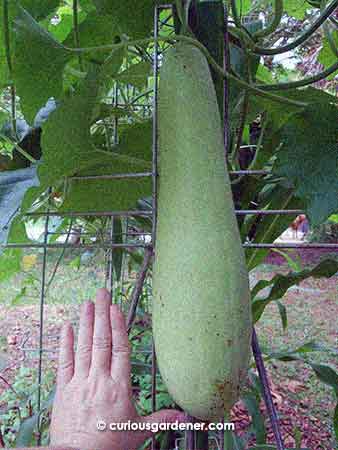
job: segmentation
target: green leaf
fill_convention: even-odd
[[[116,80],[124,84],[130,84],[136,87],[141,90],[147,86],[148,78],[151,74],[152,66],[149,61],[143,61],[132,65],[127,69],[121,72],[116,76]]]
[[[95,153],[95,149],[91,142],[90,127],[93,113],[95,108],[98,103],[98,94],[100,83],[102,81],[100,71],[95,68],[89,74],[79,87],[78,91],[74,94],[67,98],[64,98],[59,107],[49,116],[49,120],[43,125],[43,132],[41,141],[41,145],[43,149],[43,161],[39,168],[38,173],[41,183],[45,187],[50,186],[67,176],[73,175],[89,164],[87,162],[98,157]]]
[[[332,65],[337,62],[337,57],[333,52],[331,49],[328,39],[325,37],[323,40],[323,44],[319,54],[318,57],[318,61],[326,68]],[[338,31],[334,31],[330,34],[332,34],[332,38],[337,48],[338,48]],[[332,79],[336,76],[337,72],[335,72],[328,77],[327,78],[328,80]]]
[[[266,442],[267,434],[263,416],[262,415],[259,408],[259,402],[254,394],[246,394],[241,397],[244,402],[252,419],[252,429],[255,435],[257,445],[258,444],[265,444]]]
[[[73,54],[54,39],[52,35],[45,30],[23,9],[19,7],[19,12],[15,22],[16,43],[15,52],[15,57],[13,61],[14,76],[18,94],[20,97],[22,110],[27,120],[32,123],[34,117],[38,111],[47,101],[51,97],[59,98],[62,92],[63,79],[62,79],[64,67]]]
[[[338,397],[338,373],[331,367],[327,365],[321,364],[309,363],[312,368],[314,371],[318,379],[322,382],[332,387],[337,397]]]
[[[48,32],[52,34],[59,42],[63,42],[66,38],[73,28],[73,14],[71,6],[64,6],[59,8],[57,12],[58,18],[58,22],[48,20],[47,27]],[[78,15],[78,20],[80,24],[85,19],[86,15],[85,11],[80,11]],[[72,48],[75,45],[71,45]],[[74,43],[74,37],[73,40]]]
[[[145,161],[152,161],[152,126],[153,128],[152,120],[147,120],[142,122],[137,123],[120,128],[121,132],[120,140],[119,144],[115,147],[117,152],[121,154],[127,154],[135,158],[141,159]]]
[[[39,21],[45,18],[55,10],[59,6],[60,0],[20,0],[20,4],[35,20]]]
[[[302,269],[302,261],[300,256],[295,251],[294,258],[287,252],[275,248],[272,251],[282,256],[286,261],[291,270],[295,272],[300,272]]]
[[[6,249],[2,254],[0,258],[0,264],[1,268],[0,275],[0,282],[6,281],[21,270],[21,262],[22,250],[18,249]]]
[[[21,422],[20,426],[15,442],[15,446],[20,447],[30,447],[36,442],[34,432],[37,427],[39,419],[39,414],[37,413],[32,416],[26,418]]]
[[[27,287],[25,286],[23,287],[22,287],[19,293],[13,298],[11,302],[11,306],[15,306],[20,305],[22,304],[22,300],[25,296],[27,291]]]
[[[308,9],[309,9],[309,5],[303,0],[284,0],[284,10],[288,15],[296,18],[297,19],[304,19],[305,14]]]
[[[148,122],[126,127],[121,136],[121,143],[110,151],[105,151],[95,148],[91,141],[90,127],[98,102],[98,91],[103,78],[101,73],[96,69],[89,74],[80,87],[76,94],[64,100],[58,109],[50,115],[48,122],[44,124],[42,140],[43,154],[43,160],[38,172],[41,183],[44,188],[62,181],[66,177],[74,175],[88,176],[99,175],[110,175],[116,173],[129,173],[149,171],[152,163],[138,157],[151,153],[151,134],[145,131],[151,129]],[[137,178],[132,179],[69,181],[65,201],[62,207],[63,211],[110,211],[116,209],[128,209],[135,206],[138,199],[151,194],[151,178]]]
[[[293,117],[281,130],[283,144],[277,155],[274,171],[275,175],[284,177],[296,186],[295,195],[304,200],[306,204],[306,209],[312,225],[317,225],[324,222],[327,217],[338,209],[338,185],[337,181],[338,165],[338,130],[337,126],[338,120],[338,108],[334,105],[326,104],[319,104],[308,107],[303,113]]]
[[[250,225],[255,225],[257,229],[254,239],[255,242],[260,243],[267,243],[272,242],[280,236],[283,231],[287,228],[294,217],[289,215],[267,215],[260,218],[252,217],[248,218],[245,227],[250,229]],[[301,201],[293,196],[293,191],[280,183],[275,186],[267,186],[260,194],[258,201],[262,209],[298,209],[304,206]],[[262,263],[269,252],[269,249],[246,249],[247,262],[249,270],[251,270],[259,264]]]
[[[81,47],[89,47],[113,44],[120,41],[120,29],[116,18],[108,15],[100,15],[92,13],[78,26],[79,38]],[[84,58],[94,57],[98,61],[103,62],[106,57],[109,56],[109,52],[104,52],[89,55],[83,54]],[[75,47],[73,29],[63,43],[67,47]],[[122,58],[121,57],[120,66],[122,62]]]
[[[150,35],[153,25],[154,0],[144,0],[141,2],[138,0],[125,0],[122,2],[118,0],[93,0],[98,12],[104,15],[111,15],[113,23],[118,23],[121,31],[122,32],[133,38],[142,38]]]
[[[270,280],[261,280],[255,285],[252,291],[252,295],[253,301],[252,306],[254,321],[257,322],[263,313],[266,306],[270,303],[283,297],[284,295],[291,286],[298,285],[302,281],[310,277],[319,278],[326,277],[324,278],[329,278],[335,275],[338,270],[338,261],[331,259],[326,259],[312,269],[306,269],[301,272],[291,272],[287,275],[277,274]],[[257,298],[257,295],[260,291],[268,286],[272,286],[270,293],[264,298]]]
[[[288,323],[287,320],[287,312],[286,308],[281,302],[277,300],[276,302],[278,307],[279,312],[281,319],[283,331],[285,331],[287,328]]]

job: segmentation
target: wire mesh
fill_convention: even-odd
[[[128,333],[131,331],[135,317],[139,300],[152,258],[156,240],[158,139],[157,127],[158,123],[157,108],[159,57],[158,35],[160,22],[159,17],[162,10],[171,9],[173,5],[162,5],[154,7],[154,28],[153,69],[154,83],[152,104],[146,105],[132,104],[135,108],[139,107],[145,109],[152,110],[153,123],[152,172],[111,174],[96,176],[77,176],[69,177],[67,181],[111,180],[139,178],[152,177],[152,195],[151,208],[147,210],[109,211],[81,211],[61,212],[48,207],[46,211],[33,212],[25,214],[30,217],[45,217],[44,233],[42,242],[25,244],[19,243],[11,243],[1,246],[8,248],[19,248],[42,249],[43,253],[41,273],[40,310],[38,361],[38,384],[37,399],[38,411],[41,411],[41,390],[43,375],[43,354],[50,350],[43,348],[44,318],[44,309],[46,293],[48,288],[46,269],[47,265],[48,251],[52,249],[70,249],[74,248],[81,250],[102,249],[106,251],[106,262],[105,283],[113,295],[116,284],[114,280],[113,259],[114,251],[118,249],[144,249],[144,258],[133,289],[127,318]],[[66,217],[71,219],[90,217],[108,218],[110,222],[110,228],[104,239],[89,243],[73,243],[68,239],[72,234],[72,221],[65,243],[49,242],[49,237],[57,233],[49,229],[49,222],[51,217]],[[121,234],[126,238],[124,243],[115,243],[114,220],[117,217],[126,219],[135,217],[152,218],[152,232],[129,232],[127,221],[126,230]],[[338,244],[320,243],[267,243],[244,242],[242,247],[261,249],[313,249],[317,248],[330,249],[338,249]],[[252,210],[235,210],[237,216],[259,215],[263,216],[274,215],[288,215],[292,216],[304,214],[304,210],[292,209],[254,209]],[[278,449],[284,449],[278,422],[278,417],[271,398],[271,392],[267,388],[264,395],[270,417],[274,417],[274,433]],[[156,411],[157,371],[155,348],[152,342],[151,349],[151,377],[152,381],[151,396],[152,411]],[[268,386],[267,377],[259,347],[257,336],[254,330],[253,337],[253,350],[260,377],[266,381],[263,385]],[[272,173],[267,170],[238,170],[230,172],[230,176],[268,176]],[[187,450],[195,450],[195,436],[193,432],[187,432],[184,441]],[[217,437],[211,435],[210,440],[214,440],[218,449],[224,450],[224,434],[220,433]],[[115,145],[118,141],[118,131],[119,121],[115,116],[113,141]],[[112,106],[119,107],[118,96],[118,84],[116,84]],[[152,237],[150,242],[140,241],[130,242],[128,238],[141,239],[148,235]],[[152,450],[156,449],[156,443],[153,437],[152,442]],[[121,293],[123,294],[124,279],[122,274]],[[83,232],[79,235],[89,237],[90,233]],[[36,349],[26,349],[26,351],[36,351]],[[175,445],[179,448],[179,438]],[[41,433],[39,433],[39,444],[41,439]]]

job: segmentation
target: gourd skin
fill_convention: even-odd
[[[159,369],[169,392],[177,404],[194,417],[207,420],[212,420],[224,416],[238,398],[240,387],[246,377],[249,361],[252,324],[248,275],[233,204],[229,176],[225,168],[224,148],[220,118],[215,91],[207,61],[199,49],[188,44],[179,43],[165,54],[160,73],[158,105],[159,122],[158,137],[159,141],[158,214],[156,248],[153,276],[153,333]]]

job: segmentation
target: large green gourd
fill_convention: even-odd
[[[199,49],[189,44],[178,44],[165,54],[160,76],[158,105],[159,117],[159,152],[158,213],[156,251],[153,278],[153,333],[160,372],[173,399],[191,415],[201,419],[212,420],[223,416],[238,398],[240,387],[246,377],[250,357],[251,315],[248,275],[233,204],[229,176],[226,170],[221,123],[215,91],[207,61]]]

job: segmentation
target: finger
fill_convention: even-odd
[[[75,375],[82,377],[88,377],[89,372],[91,363],[92,353],[93,338],[94,316],[94,304],[89,301],[85,301],[81,306],[80,321],[76,355],[75,356]]]
[[[92,357],[92,362],[90,371],[110,373],[111,363],[112,342],[112,338],[110,316],[110,309],[111,299],[109,293],[106,289],[99,289],[97,293],[95,307],[94,332],[93,336]]]
[[[74,372],[74,338],[73,329],[70,323],[66,322],[63,326],[61,332],[60,344],[59,357],[59,361],[57,375],[57,384],[59,388],[64,386],[69,383],[73,376]]]
[[[111,305],[110,311],[111,311],[112,346],[112,361],[111,374],[113,378],[119,380],[119,383],[124,383],[131,391],[131,383],[130,379],[131,373],[131,367],[130,358],[131,350],[126,328],[125,317],[117,305]]]

